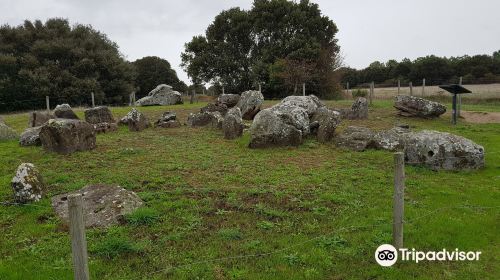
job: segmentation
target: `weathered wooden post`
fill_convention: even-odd
[[[305,84],[304,82],[302,86],[304,87],[302,87],[303,91],[303,96],[307,95],[306,94],[305,92],[306,92],[305,88]]]
[[[194,102],[195,94],[195,90],[192,90],[191,96],[190,99],[190,104],[193,104]]]
[[[225,94],[225,89],[223,85],[222,90],[222,94]]]
[[[133,106],[136,106],[136,94],[135,90],[132,94],[133,96]]]
[[[46,104],[47,114],[50,115],[50,105],[49,96],[46,96]]]
[[[370,85],[370,89],[369,100],[370,105],[372,105],[372,101],[374,93],[374,82],[372,81]]]
[[[347,82],[346,85],[346,96],[349,96],[349,82]]]
[[[132,93],[130,93],[129,96],[129,107],[132,106]]]
[[[398,95],[400,95],[400,91],[401,83],[400,79],[398,79]]]
[[[74,280],[88,280],[89,278],[88,260],[87,251],[87,245],[85,233],[85,226],[83,214],[83,199],[81,194],[73,194],[68,196],[68,207],[71,242],[74,271]]]
[[[404,152],[395,152],[394,155],[394,164],[395,168],[394,181],[393,213],[393,243],[394,247],[398,249],[403,247],[403,228],[404,206],[404,200],[405,178],[405,173]]]
[[[261,84],[259,83],[258,87],[259,85],[259,92],[262,93],[261,88]]]
[[[93,109],[95,106],[94,92],[91,92],[92,107]]]
[[[410,96],[413,96],[413,86],[411,80],[409,83]]]
[[[424,97],[425,93],[425,91],[426,79],[424,78],[422,82],[423,82],[422,85],[422,97]]]
[[[457,116],[460,117],[461,111],[461,95],[458,95],[458,99],[457,102],[458,100],[457,109]],[[462,85],[463,78],[461,76],[459,80],[459,85]]]

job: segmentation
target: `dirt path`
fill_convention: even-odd
[[[462,111],[460,116],[464,118],[466,122],[473,123],[500,123],[500,112],[478,112]]]

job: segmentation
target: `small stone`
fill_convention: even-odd
[[[28,128],[22,133],[20,137],[19,142],[21,146],[41,146],[40,133],[42,126],[37,126],[39,127],[34,127]]]
[[[75,113],[73,111],[69,104],[60,104],[59,106],[58,104],[54,110],[54,115],[57,117],[55,118],[70,119],[79,119]]]
[[[16,174],[13,178],[11,182],[14,194],[14,200],[18,203],[26,204],[25,203],[40,201],[41,197],[42,199],[44,186],[42,178],[37,168],[31,163],[23,163],[17,168]]]

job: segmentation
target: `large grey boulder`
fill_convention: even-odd
[[[264,101],[264,97],[261,92],[253,90],[249,90],[251,91],[246,91],[242,93],[240,98],[236,106],[241,110],[242,118],[246,120],[252,120],[255,116],[261,109],[261,107]]]
[[[202,113],[211,112],[218,112],[223,116],[227,113],[228,109],[228,108],[225,104],[221,103],[210,103],[200,109],[201,114]]]
[[[97,106],[99,107],[89,108],[84,111],[85,116],[85,120],[89,123],[93,124],[106,123],[114,123],[115,121],[111,112],[109,108],[105,106]]]
[[[240,110],[239,107],[233,107],[228,111],[224,118],[222,126],[224,133],[224,138],[227,139],[234,139],[242,136],[244,125],[243,127],[242,119],[242,115]]]
[[[72,109],[69,104],[60,104],[59,106],[58,104],[54,110],[54,114],[56,118],[69,119],[79,119]]]
[[[448,133],[429,130],[422,131],[408,134],[405,141],[405,160],[407,164],[418,165],[425,165],[436,170],[442,169],[447,170],[459,170],[478,169],[484,167],[484,155],[485,151],[483,147],[466,138]]]
[[[332,140],[335,134],[336,127],[340,124],[340,115],[338,112],[329,109],[325,107],[319,107],[313,115],[310,120],[311,133],[317,135],[318,141],[324,143],[328,142]]]
[[[411,132],[409,128],[399,127],[394,127],[388,130],[383,130],[375,133],[373,140],[373,148],[382,150],[395,151],[400,151],[404,149],[405,145],[405,140],[409,132]]]
[[[19,142],[21,146],[39,146],[41,145],[40,134],[39,136],[42,126],[37,126],[39,127],[32,127],[28,128],[20,135]]]
[[[177,120],[176,115],[175,113],[171,112],[164,112],[160,118],[155,122],[154,126],[157,127],[170,128],[179,127],[181,126],[179,121]]]
[[[412,117],[430,118],[434,118],[438,117],[446,112],[446,107],[440,103],[436,102],[413,96],[399,95],[395,97],[395,101],[394,106],[399,111],[399,115],[403,116]]]
[[[256,116],[250,128],[251,139],[249,147],[256,148],[278,146],[296,146],[302,143],[304,137],[310,134],[311,130],[310,120],[319,108],[326,107],[314,94],[309,96],[290,96],[285,98],[279,103],[267,109],[260,111]]]
[[[19,135],[11,128],[4,123],[2,122],[0,122],[0,141],[5,140],[17,140],[19,137]]]
[[[144,114],[140,112],[135,108],[133,108],[125,117],[127,121],[128,125],[129,131],[141,131],[151,126],[148,119]]]
[[[18,203],[26,204],[26,203],[39,201],[43,196],[44,184],[40,173],[36,167],[31,163],[22,163],[18,168],[15,175],[11,181],[11,185],[13,189],[14,196],[14,200]]]
[[[96,134],[93,125],[83,121],[71,119],[51,119],[47,124],[42,127],[39,134],[42,145],[45,150],[56,152],[62,154],[69,154],[78,151],[85,151],[94,149],[96,145]]]
[[[237,105],[237,104],[240,99],[240,95],[236,94],[222,94],[218,96],[217,101],[216,103],[223,104],[227,106],[227,108],[231,108]]]
[[[133,192],[125,189],[119,186],[99,185],[90,185],[76,191],[52,197],[52,206],[57,215],[66,223],[68,223],[68,196],[74,194],[81,194],[83,197],[83,211],[85,227],[100,227],[104,228],[124,221],[124,216],[131,213],[138,208],[143,205],[143,201]]]
[[[44,125],[50,119],[56,118],[54,116],[46,112],[39,111],[35,111],[30,113],[29,114],[29,118],[28,127],[36,127]]]
[[[255,117],[251,127],[250,126],[251,140],[249,146],[251,148],[262,148],[280,146],[297,146],[303,143],[303,133],[293,125],[270,109],[264,109],[258,113]],[[304,112],[305,114],[305,110],[301,109]]]
[[[201,112],[199,113],[191,113],[188,115],[187,124],[192,127],[208,126],[210,125],[211,127],[220,129],[222,128],[222,124],[224,119],[220,112]]]
[[[182,96],[179,92],[172,90],[171,86],[164,84],[160,84],[154,89],[148,93],[148,95],[136,101],[136,104],[139,106],[164,105],[170,105],[183,104]]]

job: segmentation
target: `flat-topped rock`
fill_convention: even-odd
[[[240,95],[236,94],[222,94],[218,96],[216,104],[217,103],[226,105],[227,108],[231,108],[237,105],[237,104],[240,99]]]
[[[84,111],[85,116],[85,120],[89,123],[93,124],[104,123],[114,123],[115,121],[111,112],[109,108],[105,106],[97,106],[99,107],[89,108]]]
[[[58,104],[54,110],[54,114],[56,118],[69,119],[79,119],[72,109],[69,104],[60,104],[59,106]]]
[[[446,112],[446,107],[440,103],[436,102],[413,96],[399,95],[395,97],[395,101],[394,106],[398,111],[399,115],[403,116],[412,117],[430,118],[434,118],[438,117]]]
[[[96,145],[96,134],[93,125],[83,121],[71,119],[51,119],[47,124],[42,127],[39,134],[42,145],[45,150],[56,152],[62,154],[69,154],[78,151],[85,151],[94,149]]]
[[[108,227],[114,224],[123,222],[124,215],[130,214],[136,209],[143,205],[143,201],[133,192],[125,189],[119,186],[99,185],[90,185],[76,191],[52,197],[52,206],[57,215],[66,223],[68,223],[68,196],[72,194],[81,194],[83,198],[83,211],[85,227]]]

